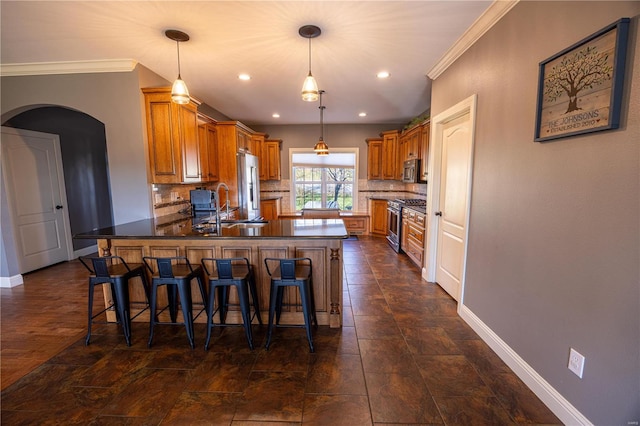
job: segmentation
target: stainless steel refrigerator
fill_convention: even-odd
[[[238,187],[239,209],[239,218],[250,220],[260,218],[260,190],[258,166],[258,157],[250,154],[242,153],[237,153],[238,171]]]

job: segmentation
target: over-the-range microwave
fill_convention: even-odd
[[[404,161],[403,165],[402,182],[407,183],[415,183],[419,182],[420,163],[420,159],[412,159],[410,160]]]

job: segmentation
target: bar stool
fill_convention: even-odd
[[[312,263],[310,258],[291,258],[287,259],[275,258],[265,258],[265,264],[267,272],[271,279],[270,294],[270,301],[268,331],[265,348],[268,349],[270,344],[274,325],[273,320],[275,315],[276,319],[275,326],[279,326],[283,302],[284,287],[296,287],[299,289],[302,306],[306,332],[309,344],[310,352],[314,352],[311,330],[311,323],[318,325],[316,316],[315,305],[312,282]]]
[[[262,326],[257,290],[252,269],[247,258],[239,257],[226,259],[202,258],[201,262],[209,282],[209,297],[207,305],[207,312],[208,320],[205,350],[208,350],[211,334],[213,327],[235,326],[239,324],[225,324],[228,310],[229,290],[232,285],[236,288],[244,326],[246,338],[250,349],[254,350],[251,325],[253,318],[257,316],[258,322]],[[253,317],[251,316],[249,298],[250,291],[254,309]],[[220,323],[214,324],[214,314],[219,311]],[[214,309],[216,289],[218,294],[218,306]]]
[[[90,344],[92,324],[95,318],[110,309],[115,308],[117,322],[121,323],[127,346],[131,346],[131,320],[139,315],[149,307],[149,287],[145,272],[144,263],[126,263],[121,256],[113,256],[95,257],[85,256],[78,258],[90,273],[89,282],[88,313],[88,331],[85,341],[85,346]],[[131,318],[130,313],[129,280],[134,277],[140,277],[144,288],[147,306]],[[93,303],[95,286],[105,284],[110,285],[113,304],[93,315]]]
[[[193,322],[206,308],[206,294],[202,281],[202,269],[200,265],[193,266],[186,257],[143,257],[144,262],[152,275],[152,288],[150,294],[150,306],[151,310],[150,321],[150,333],[148,343],[149,348],[152,344],[155,324],[185,324],[187,335],[191,349],[195,348]],[[191,283],[193,279],[197,280],[204,307],[194,318],[191,288]],[[156,313],[158,287],[167,286],[168,305]],[[157,315],[165,310],[169,308],[171,322],[160,322]],[[177,313],[178,309],[176,297],[178,294],[180,299],[184,322],[177,323]],[[156,273],[152,266],[154,261],[157,267]]]

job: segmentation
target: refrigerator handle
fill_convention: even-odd
[[[255,167],[250,167],[250,173],[249,190],[249,194],[251,205],[254,210],[257,209],[256,202],[256,198],[254,192],[255,185],[254,184],[256,169]]]

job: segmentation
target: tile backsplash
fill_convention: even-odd
[[[363,213],[368,212],[369,205],[368,200],[374,198],[392,199],[397,198],[426,198],[427,184],[407,184],[395,181],[371,181],[361,178],[358,182],[358,203],[356,208],[357,212]],[[189,208],[190,190],[198,188],[215,189],[216,183],[210,184],[195,184],[191,185],[185,184],[174,185],[152,184],[154,210],[154,217],[158,217],[179,212]],[[268,198],[281,197],[281,213],[291,213],[294,209],[291,203],[291,195],[290,180],[285,179],[278,181],[261,181],[260,186],[261,198]]]

